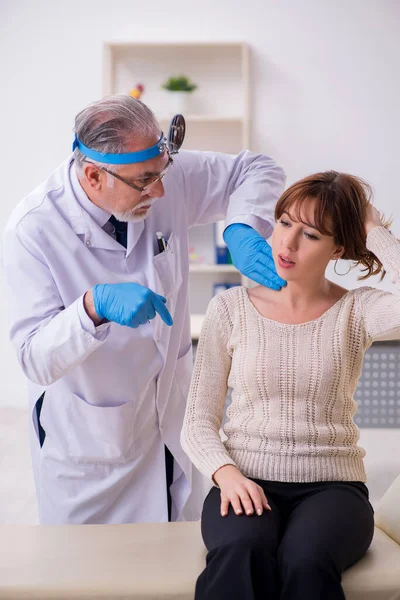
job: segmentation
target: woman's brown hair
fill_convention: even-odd
[[[372,198],[372,190],[369,184],[357,177],[347,174],[334,171],[327,171],[308,176],[290,186],[282,195],[275,208],[275,219],[278,220],[284,212],[288,212],[295,219],[301,222],[302,207],[311,199],[317,199],[315,215],[315,226],[322,234],[333,236],[335,245],[344,246],[344,252],[341,258],[355,262],[351,267],[360,266],[366,273],[357,279],[364,279],[381,273],[381,280],[385,274],[382,263],[366,246],[365,220],[368,206]],[[390,223],[382,220],[382,226],[388,227]]]

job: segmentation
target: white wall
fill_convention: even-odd
[[[103,40],[242,40],[250,43],[253,51],[254,116],[252,149],[269,153],[286,169],[289,183],[311,172],[331,168],[348,171],[362,176],[375,186],[377,204],[400,221],[400,210],[397,195],[400,89],[398,26],[400,15],[400,3],[395,0],[246,0],[202,0],[198,8],[186,0],[155,0],[146,3],[135,0],[69,0],[0,0],[0,82],[2,194],[1,230],[16,203],[66,157],[70,150],[74,114],[101,94],[101,53]],[[25,385],[7,338],[4,293],[0,286],[0,351],[1,365],[0,404],[25,404]],[[353,276],[342,279],[342,285],[354,285]]]

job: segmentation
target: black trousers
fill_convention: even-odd
[[[173,456],[167,447],[165,445],[165,457],[166,479],[167,494],[168,512],[168,521],[171,522],[171,516],[172,500],[170,490],[170,486],[173,482],[173,465],[174,461]],[[40,421],[40,416],[43,404],[45,393],[43,393],[36,403],[36,410],[38,425],[39,439],[40,445],[42,448],[46,435],[45,431],[43,428]]]
[[[365,554],[372,540],[374,527],[373,510],[368,499],[368,490],[362,482],[286,483],[254,480],[263,487],[272,510],[263,512],[262,516],[236,515],[230,505],[227,517],[220,517],[220,489],[213,486],[204,503],[202,518],[202,535],[208,551],[206,567],[197,580],[195,600],[345,600],[341,584],[341,573]]]

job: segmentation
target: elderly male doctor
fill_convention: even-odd
[[[200,477],[181,448],[179,441],[191,373],[192,359],[188,296],[188,228],[226,218],[225,240],[239,271],[257,281],[278,289],[285,283],[278,278],[266,239],[272,231],[274,205],[284,187],[284,173],[270,158],[245,151],[236,156],[210,152],[178,151],[183,138],[183,119],[176,118],[167,143],[152,112],[142,102],[123,95],[100,99],[76,115],[74,153],[16,207],[8,223],[4,239],[4,263],[11,317],[10,335],[28,383],[30,405],[33,462],[41,523],[56,524],[155,522],[198,519],[204,495]]]

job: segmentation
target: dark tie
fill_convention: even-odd
[[[114,226],[116,234],[116,238],[117,242],[124,246],[126,249],[127,245],[127,224],[128,223],[119,221],[112,215],[109,220],[110,223]]]

